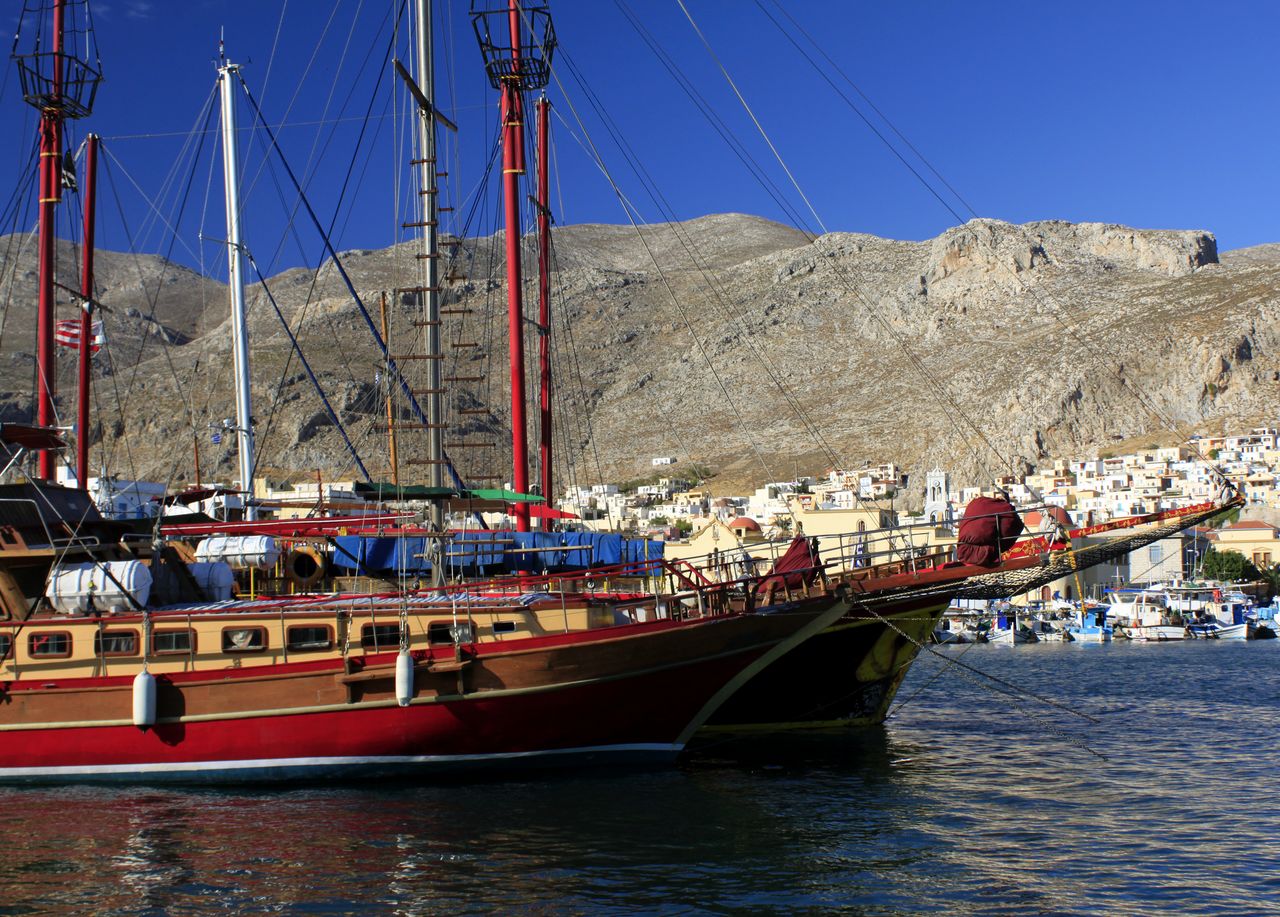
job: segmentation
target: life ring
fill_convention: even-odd
[[[294,546],[285,558],[284,573],[287,579],[300,589],[306,590],[318,582],[324,575],[325,561],[323,554],[316,548],[310,545],[303,544]]]

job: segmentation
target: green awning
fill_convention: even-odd
[[[455,498],[461,494],[456,489],[444,487],[433,487],[421,485],[398,485],[388,482],[356,482],[354,487],[356,494],[369,499],[388,500],[434,500]]]
[[[380,500],[458,500],[489,501],[501,503],[523,502],[528,503],[546,502],[541,495],[525,494],[502,488],[457,489],[446,487],[433,487],[422,485],[398,485],[388,482],[356,482],[354,489],[356,494],[367,499]]]
[[[545,502],[543,497],[539,495],[520,493],[510,490],[498,488],[490,489],[475,489],[464,491],[461,496],[485,500],[509,502]]]

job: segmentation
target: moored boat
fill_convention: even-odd
[[[1140,590],[1115,590],[1109,593],[1111,601],[1107,617],[1114,627],[1121,627],[1131,639],[1161,642],[1186,639],[1187,633],[1181,613],[1170,609],[1165,592],[1158,590],[1144,589]]]
[[[1085,606],[1078,610],[1076,622],[1066,630],[1074,642],[1089,643],[1106,643],[1111,641],[1113,634],[1113,627],[1107,623],[1107,606]]]
[[[746,607],[731,600],[721,586],[691,590],[660,608],[653,596],[466,592],[310,596],[157,604],[149,586],[179,579],[186,568],[180,560],[109,540],[112,525],[101,520],[83,492],[29,483],[0,493],[0,599],[5,625],[0,626],[0,678],[6,703],[0,706],[0,781],[113,780],[179,781],[270,780],[390,773],[419,775],[447,771],[670,760],[737,686],[849,612],[847,594],[815,583],[783,602]],[[42,595],[53,571],[74,569],[120,586]],[[126,566],[137,573],[132,589],[122,582]]]
[[[882,720],[907,668],[950,601],[966,587],[1004,595],[1081,565],[1045,540],[1014,555],[997,539],[979,564],[918,556],[832,577],[812,555],[798,566],[728,583],[686,578],[666,593],[554,589],[551,577],[528,575],[528,554],[568,547],[522,544],[515,554],[527,558],[508,582],[431,589],[397,579],[396,590],[367,595],[341,591],[245,599],[231,598],[221,561],[188,556],[153,532],[136,541],[95,514],[81,493],[39,483],[11,496],[0,520],[0,595],[6,617],[0,731],[11,733],[0,756],[0,779],[202,781],[427,773],[669,760],[701,729],[864,723]],[[520,57],[521,8],[514,3],[499,12],[510,22],[510,47],[491,61],[491,77],[502,89],[504,139],[521,136],[518,94],[525,74],[547,64],[532,53]],[[431,526],[394,536],[397,559],[446,553],[464,540],[442,529],[433,505]],[[291,586],[314,590],[322,580],[324,561],[303,542],[292,545]],[[241,484],[251,491],[252,419],[246,400],[238,395]],[[611,570],[620,581],[653,575],[649,558]],[[515,275],[509,283],[514,329],[523,324]],[[434,131],[435,116],[420,87],[410,86],[427,122]],[[219,70],[227,100],[238,69],[224,61]],[[243,243],[227,232],[234,275]],[[528,514],[516,503],[517,535],[528,535]],[[515,469],[516,500],[524,500],[528,476]],[[384,343],[387,376],[405,386]],[[507,224],[509,251],[522,236],[517,224]],[[244,537],[265,525],[247,514]],[[444,561],[426,567],[432,578],[443,578]],[[514,190],[515,156],[503,179]],[[237,130],[224,124],[227,148]],[[224,150],[230,174],[237,156]],[[508,213],[520,201],[508,192]]]

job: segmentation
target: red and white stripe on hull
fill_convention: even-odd
[[[682,667],[678,680],[668,672],[495,696],[481,695],[450,700],[420,699],[403,708],[391,701],[314,709],[307,712],[271,711],[164,721],[145,731],[125,722],[110,725],[56,724],[36,729],[5,729],[0,757],[0,779],[69,776],[90,780],[96,773],[152,775],[230,771],[234,777],[258,768],[264,777],[294,761],[311,760],[318,771],[372,760],[401,770],[417,762],[426,770],[483,762],[491,767],[506,762],[516,765],[537,756],[553,756],[563,763],[649,751],[670,759],[681,749],[675,740],[709,697],[752,658],[741,654]]]
[[[635,744],[479,755],[355,756],[172,762],[105,765],[0,768],[0,781],[10,784],[85,783],[158,783],[181,784],[254,783],[319,780],[411,779],[432,776],[499,774],[535,769],[607,766],[634,766],[671,763],[682,750],[681,745]]]

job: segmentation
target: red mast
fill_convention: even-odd
[[[25,24],[32,43],[28,53],[15,53],[25,101],[40,110],[40,181],[38,251],[39,270],[36,367],[36,421],[42,427],[56,424],[54,400],[56,383],[54,349],[56,241],[55,230],[56,205],[61,202],[63,121],[68,118],[80,118],[90,114],[101,73],[76,53],[97,53],[89,24],[86,0],[52,0],[51,6],[29,10],[37,21]],[[46,449],[38,452],[37,478],[50,481],[55,477],[54,454]],[[51,9],[52,19],[50,50],[41,45],[44,9]],[[64,54],[64,40],[69,12],[74,52]],[[14,46],[24,40],[22,30]]]
[[[540,447],[541,492],[549,506],[553,499],[551,377],[550,348],[550,227],[548,157],[549,102],[544,95],[537,101],[538,159],[537,194],[539,245],[539,335]],[[542,527],[551,528],[548,519]]]
[[[519,178],[524,172],[523,130],[520,78],[520,13],[518,0],[511,0],[509,10],[512,75],[502,80],[501,88],[501,115],[503,130],[503,175],[505,206],[505,230],[508,288],[509,349],[511,385],[511,423],[514,490],[521,494],[528,493],[528,463],[525,406],[525,381],[523,319]],[[515,504],[516,528],[520,532],[530,531],[529,505],[518,500]]]
[[[523,140],[522,93],[545,87],[550,75],[550,62],[556,40],[546,4],[530,0],[473,0],[471,16],[491,85],[500,91],[503,140],[503,172],[508,291],[509,353],[511,368],[511,414],[514,488],[521,493],[528,492],[528,452],[525,411],[525,372],[524,365],[519,176],[525,173]],[[515,511],[517,531],[530,530],[528,505],[517,501]]]
[[[62,113],[60,103],[63,93],[62,53],[63,43],[63,0],[54,0],[52,42],[53,48],[52,97],[42,110],[40,126],[40,184],[38,250],[39,290],[37,323],[36,390],[37,423],[41,426],[54,426],[56,422],[54,400],[56,389],[54,322],[55,297],[54,288],[56,243],[55,228],[56,206],[61,200]],[[54,453],[48,450],[38,452],[38,478],[49,482],[55,478]]]
[[[87,139],[85,157],[83,255],[81,291],[84,299],[81,317],[78,359],[78,389],[76,455],[76,471],[78,487],[87,490],[89,469],[88,452],[89,443],[90,359],[93,341],[95,201],[96,163],[99,137],[91,132]]]

